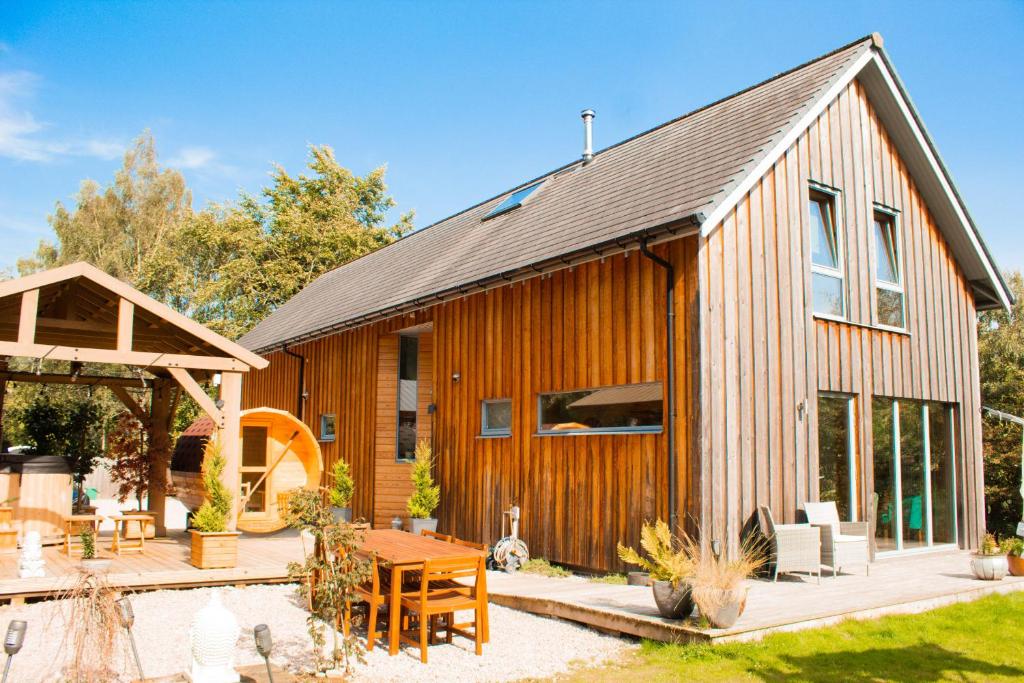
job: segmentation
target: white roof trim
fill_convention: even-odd
[[[982,244],[963,203],[953,188],[949,175],[936,156],[933,146],[918,122],[918,116],[904,94],[886,60],[880,51],[872,47],[857,58],[807,110],[737,185],[714,208],[702,224],[701,235],[707,238],[772,166],[776,163],[835,98],[869,64],[876,67],[929,164],[971,245],[984,268],[993,289],[1004,307],[1009,311],[1012,299],[991,258]]]

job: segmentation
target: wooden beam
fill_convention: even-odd
[[[134,398],[130,395],[125,387],[121,386],[110,386],[111,391],[115,394],[125,407],[138,419],[145,424],[150,421],[150,414],[136,402]]]
[[[171,382],[166,380],[158,380],[154,386],[149,414],[151,418],[148,423],[150,467],[149,476],[149,486],[147,494],[147,509],[155,514],[156,536],[166,536],[165,514],[167,485],[172,448],[168,428],[169,421],[168,416],[172,399]]]
[[[22,297],[18,333],[18,344],[33,344],[35,337],[36,319],[38,311],[39,293],[39,289],[34,289],[23,292]]]
[[[117,342],[116,347],[118,351],[127,352],[132,350],[132,339],[134,316],[134,304],[130,301],[124,298],[120,298],[119,303],[117,333]]]
[[[84,386],[116,386],[130,388],[143,388],[142,383],[138,378],[105,376],[101,375],[79,375],[76,379],[69,374],[45,373],[38,375],[32,372],[0,371],[0,381],[6,381],[41,384],[76,384]]]
[[[200,356],[168,353],[125,351],[64,346],[53,346],[42,344],[0,341],[0,355],[58,360],[131,365],[147,368],[181,368],[220,371],[246,372],[250,368],[247,364],[232,357]]]
[[[242,374],[237,372],[226,372],[221,376],[220,395],[223,401],[224,425],[217,436],[221,441],[222,454],[226,463],[222,481],[232,494],[232,508],[229,518],[229,530],[235,530],[239,511],[241,449],[240,421],[242,384]]]
[[[217,408],[214,402],[206,393],[203,389],[187,370],[179,368],[170,368],[169,373],[178,383],[200,406],[214,421],[217,426],[222,429],[224,427],[225,417],[221,410]]]

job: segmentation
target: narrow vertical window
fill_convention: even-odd
[[[414,459],[417,439],[418,368],[418,337],[402,335],[400,339],[399,358],[399,375],[397,461],[410,461]]]
[[[813,189],[809,193],[809,205],[813,307],[813,313],[839,317],[845,316],[845,294],[842,252],[842,247],[836,218],[835,195]]]
[[[876,261],[876,308],[877,322],[881,325],[898,328],[905,328],[905,313],[902,265],[900,256],[899,239],[896,217],[891,213],[875,210],[874,217],[875,251]]]

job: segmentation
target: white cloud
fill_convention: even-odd
[[[50,126],[37,120],[31,111],[18,104],[31,99],[36,90],[39,79],[35,74],[26,71],[0,72],[0,156],[31,162],[48,162],[61,157],[78,156],[112,159],[121,155],[126,147],[122,142],[106,139],[58,139],[46,135]]]
[[[167,160],[166,164],[168,166],[180,169],[202,169],[210,167],[216,159],[216,155],[214,151],[208,148],[199,146],[183,147],[177,154]]]

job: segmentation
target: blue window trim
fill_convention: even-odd
[[[507,428],[491,428],[487,426],[487,406],[492,404],[509,403],[511,407],[512,398],[499,398],[497,399],[485,399],[481,401],[481,427],[480,436],[485,437],[507,437],[511,436],[511,426]]]
[[[325,413],[320,415],[320,427],[318,440],[322,442],[331,442],[335,441],[336,437],[337,422],[335,413]],[[333,418],[334,424],[334,434],[327,436],[325,433],[325,427],[327,418]]]

